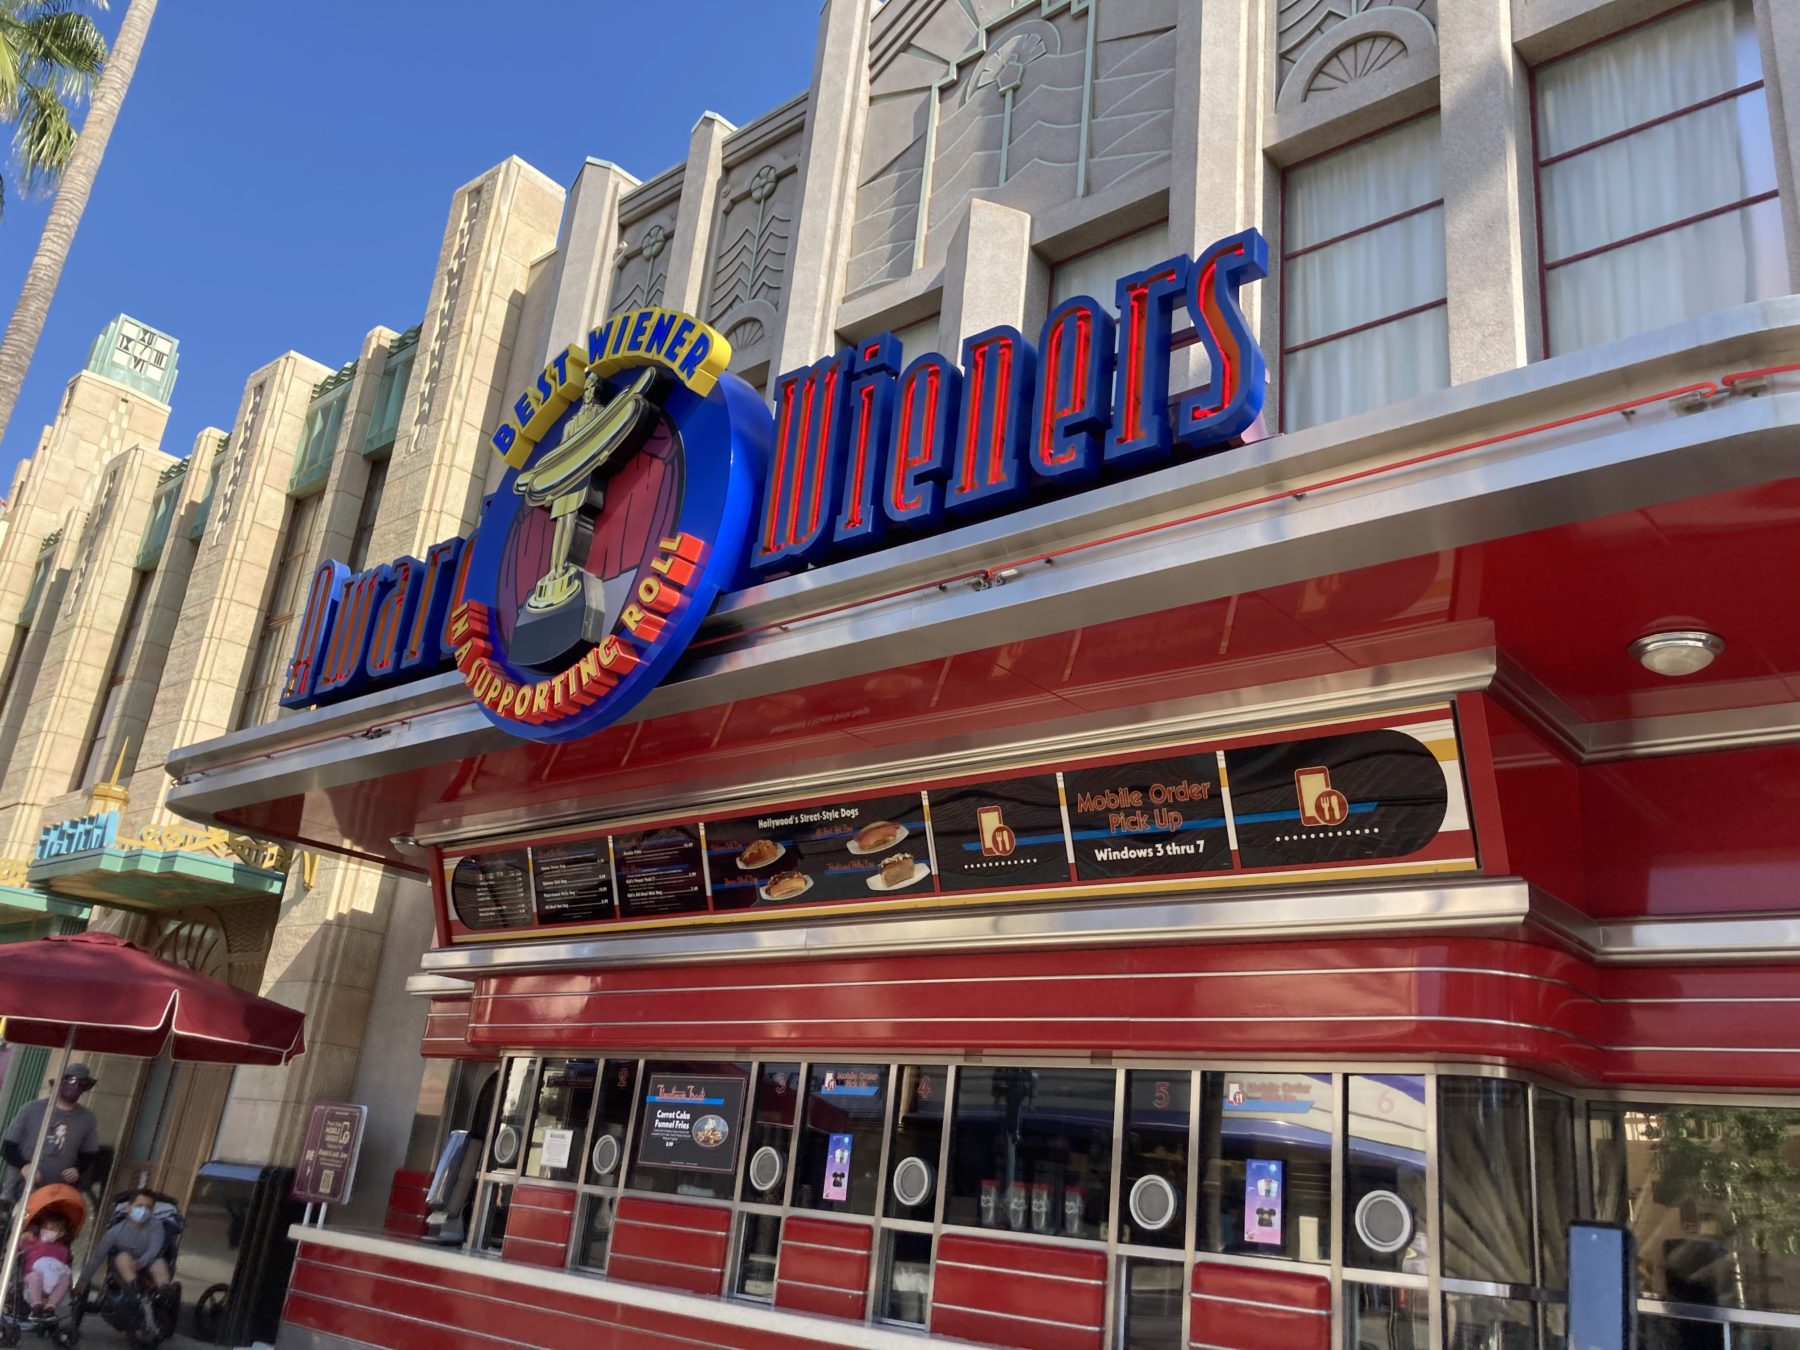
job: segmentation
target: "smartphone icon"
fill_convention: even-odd
[[[1344,794],[1331,786],[1329,769],[1321,766],[1298,769],[1294,774],[1302,826],[1311,827],[1342,824],[1348,817],[1348,803]]]
[[[978,829],[982,854],[988,857],[1004,857],[1013,853],[1017,845],[1016,833],[1004,822],[1001,808],[997,806],[982,806],[977,811]]]

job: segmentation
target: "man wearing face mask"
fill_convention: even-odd
[[[96,1083],[85,1063],[76,1062],[68,1064],[52,1101],[37,1099],[20,1107],[0,1140],[0,1157],[8,1166],[9,1174],[4,1197],[14,1203],[25,1193],[39,1186],[60,1182],[80,1187],[84,1183],[101,1148],[96,1117],[80,1100]],[[37,1175],[31,1187],[22,1185],[46,1110],[51,1112]]]

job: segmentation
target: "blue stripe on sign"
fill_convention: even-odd
[[[1298,809],[1284,811],[1241,814],[1234,815],[1236,825],[1285,821],[1298,821],[1302,816]],[[1358,815],[1374,811],[1382,804],[1378,802],[1351,804],[1348,809],[1349,814]]]
[[[724,1105],[724,1099],[710,1097],[699,1099],[681,1097],[648,1096],[647,1100],[652,1104],[704,1105]]]

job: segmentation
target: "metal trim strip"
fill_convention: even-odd
[[[1193,1291],[1189,1296],[1195,1299],[1228,1303],[1277,1311],[1330,1318],[1330,1309],[1305,1308],[1275,1303]]]
[[[932,1311],[934,1322],[936,1312],[940,1310],[1026,1322],[1033,1324],[1066,1328],[1075,1330],[1099,1332],[1103,1328],[1097,1324],[1082,1324],[1005,1312],[994,1309],[981,1309],[943,1302],[933,1302]],[[1015,1274],[1023,1274],[1026,1272],[1009,1272]]]
[[[1086,1277],[1059,1275],[1046,1272],[993,1266],[978,1263],[945,1259],[934,1260],[934,1267],[951,1267],[1022,1278],[1047,1279],[1087,1286],[1105,1286],[1105,1278],[1095,1279]]]

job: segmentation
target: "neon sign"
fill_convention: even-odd
[[[1262,410],[1267,371],[1238,301],[1240,288],[1267,273],[1267,245],[1259,231],[1249,230],[1220,241],[1194,259],[1181,255],[1119,280],[1116,317],[1091,296],[1072,297],[1049,312],[1035,347],[1010,325],[989,329],[963,341],[960,368],[940,354],[921,356],[901,371],[899,343],[887,333],[780,377],[775,387],[777,430],[750,567],[763,572],[786,572],[879,545],[897,534],[918,534],[1013,509],[1028,498],[1158,467],[1175,456],[1216,451],[1248,430]],[[1186,308],[1211,371],[1207,385],[1170,401],[1169,371],[1176,309]]]
[[[291,708],[331,702],[456,666],[490,719],[513,734],[542,741],[580,738],[616,720],[667,675],[724,588],[749,570],[776,575],[1010,510],[1031,500],[1225,448],[1249,430],[1263,409],[1267,369],[1238,302],[1241,288],[1267,275],[1267,242],[1252,229],[1120,279],[1115,311],[1084,295],[1054,306],[1033,345],[1011,326],[989,329],[963,341],[960,366],[935,353],[902,366],[899,342],[887,332],[776,379],[772,414],[753,389],[728,371],[730,342],[696,317],[654,306],[618,314],[557,354],[511,403],[488,443],[508,468],[473,534],[355,574],[327,561],[315,573],[280,703]],[[1170,360],[1182,309],[1210,368],[1206,385],[1170,398]],[[764,475],[760,512],[755,511],[756,474]]]

